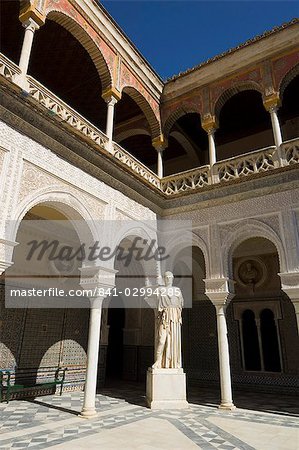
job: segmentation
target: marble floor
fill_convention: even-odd
[[[228,450],[299,450],[299,412],[297,407],[298,401],[292,397],[250,393],[235,393],[235,399],[238,409],[232,412],[217,410],[217,392],[195,388],[189,392],[189,409],[179,411],[152,411],[145,407],[144,392],[142,386],[132,384],[119,387],[112,387],[101,390],[97,397],[98,416],[92,420],[78,418],[83,396],[82,392],[65,393],[61,396],[51,396],[39,397],[34,400],[17,400],[0,404],[0,449],[25,448],[43,449],[47,448],[60,449],[68,449],[139,450],[181,450],[197,448],[207,450],[217,449]]]

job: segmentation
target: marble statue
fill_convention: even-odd
[[[181,353],[181,330],[182,318],[183,298],[180,288],[172,286],[174,277],[172,272],[167,271],[164,275],[164,284],[153,289],[151,295],[146,297],[147,302],[156,308],[156,334],[155,357],[155,361],[152,368],[156,369],[163,368],[182,368]]]

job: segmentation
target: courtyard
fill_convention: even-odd
[[[214,449],[299,450],[298,354],[299,304],[299,22],[296,2],[255,2],[197,2],[141,2],[89,0],[0,0],[0,209],[0,448],[138,450]]]
[[[46,448],[61,449],[134,449],[177,449],[181,450],[197,448],[207,450],[217,449],[236,450],[297,450],[299,441],[298,420],[299,411],[298,402],[293,397],[285,395],[260,394],[251,392],[235,392],[235,402],[239,407],[234,411],[222,411],[217,408],[217,392],[212,389],[191,388],[189,394],[189,408],[185,410],[154,411],[145,407],[144,388],[139,384],[132,383],[104,388],[96,399],[97,417],[91,420],[79,418],[83,392],[66,392],[61,395],[38,397],[33,400],[18,400],[0,404],[1,425],[0,438],[0,449],[23,448],[42,449]]]

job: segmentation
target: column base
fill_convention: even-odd
[[[181,409],[188,408],[188,403],[186,399],[186,376],[182,368],[174,369],[159,369],[149,368],[147,372],[147,376],[146,399],[148,407],[152,409]]]
[[[236,410],[236,406],[232,403],[223,403],[218,406],[218,409],[232,411]]]
[[[21,74],[15,74],[13,80],[24,92],[29,93],[29,84],[25,76]]]
[[[86,408],[86,409],[83,408],[81,412],[78,416],[80,418],[88,419],[92,419],[96,417],[97,415],[97,411],[94,409],[90,409]]]

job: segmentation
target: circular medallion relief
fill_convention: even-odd
[[[258,287],[264,283],[266,279],[267,271],[266,267],[264,263],[261,259],[254,257],[244,258],[239,261],[237,265],[236,270],[235,276],[237,281],[242,285],[247,287],[250,286]]]
[[[76,268],[76,262],[75,258],[67,257],[68,256],[63,253],[63,250],[66,246],[61,245],[58,249],[55,256],[52,260],[49,261],[51,267],[52,273],[61,277],[65,277],[69,276],[74,273],[74,272]]]

